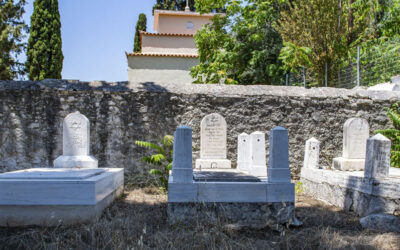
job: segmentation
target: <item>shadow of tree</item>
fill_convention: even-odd
[[[165,194],[160,194],[157,190],[144,188],[125,192],[125,196],[119,199],[106,209],[100,219],[92,223],[66,227],[62,226],[51,228],[32,227],[26,228],[0,228],[0,249],[125,249],[129,248],[146,249],[152,248],[157,249],[265,249],[273,248],[280,249],[396,249],[400,242],[400,235],[376,233],[367,231],[362,231],[357,217],[352,213],[346,213],[335,207],[325,205],[306,196],[301,196],[297,203],[296,214],[304,223],[302,227],[296,228],[288,228],[281,232],[274,231],[268,228],[258,229],[245,228],[238,230],[232,230],[221,224],[169,225],[167,219],[167,206]]]

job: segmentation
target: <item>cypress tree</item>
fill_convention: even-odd
[[[16,1],[12,0],[0,0],[0,80],[10,80],[14,78],[18,75],[23,75],[23,64],[19,63],[15,58],[15,56],[23,51],[24,45],[22,41],[23,35],[23,30],[27,27],[23,21],[22,18],[24,11],[25,0]]]
[[[61,24],[58,4],[58,0],[35,0],[33,13],[31,17],[31,27],[28,45],[26,68],[30,80],[42,80],[48,78],[57,79],[61,79],[61,73],[63,65],[63,59],[61,33]]]
[[[134,52],[140,52],[141,50],[141,44],[140,35],[140,31],[146,31],[147,23],[147,19],[145,14],[143,13],[141,13],[137,22],[136,27],[134,42]]]

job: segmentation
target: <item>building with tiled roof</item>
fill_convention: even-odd
[[[128,80],[131,82],[137,82],[141,83],[150,82],[185,83],[189,83],[193,81],[190,75],[190,68],[198,64],[198,52],[194,40],[194,35],[203,25],[211,22],[211,18],[215,15],[214,13],[202,14],[190,11],[188,6],[185,11],[154,10],[154,33],[144,32],[140,32],[141,46],[141,52],[137,53],[126,53],[128,64]]]

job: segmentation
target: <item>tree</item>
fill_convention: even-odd
[[[157,2],[153,7],[153,13],[155,9],[166,10],[178,10],[182,11],[185,10],[186,4],[186,0],[157,0]],[[194,5],[195,7],[195,0],[189,0],[189,6],[191,11],[193,11],[195,10]]]
[[[336,1],[328,0],[305,0],[303,1],[288,1],[287,7],[282,11],[280,20],[277,28],[282,36],[284,42],[300,47],[307,48],[311,51],[309,57],[311,64],[311,69],[316,75],[316,80],[322,85],[325,74],[325,65],[328,64],[331,74],[333,76],[340,66],[338,60],[347,57],[348,45],[348,39],[350,31],[348,27],[349,23],[348,21],[347,2],[343,0]],[[302,65],[292,65],[291,71],[295,71],[295,67],[304,66]],[[286,47],[281,52],[289,51]],[[352,26],[354,22],[350,22]]]
[[[147,19],[145,14],[143,13],[141,13],[137,22],[136,27],[134,42],[134,52],[140,52],[141,50],[141,44],[140,35],[140,31],[146,31],[147,25]]]
[[[191,69],[191,74],[198,82],[215,83],[223,81],[227,84],[276,84],[283,79],[283,72],[279,58],[279,54],[282,47],[282,40],[280,35],[274,27],[280,16],[279,12],[282,6],[277,0],[266,1],[256,0],[249,0],[247,4],[243,5],[240,1],[228,0],[220,0],[216,1],[206,0],[197,0],[195,7],[201,13],[209,12],[214,9],[226,9],[226,15],[222,16],[218,15],[215,16],[212,24],[206,25],[195,34],[195,41],[199,51],[199,56],[200,64]]]
[[[31,17],[31,27],[28,45],[26,68],[30,80],[42,80],[47,78],[60,79],[63,65],[63,59],[61,33],[61,26],[58,2],[57,0],[35,0],[33,13]]]
[[[17,2],[10,0],[0,0],[0,80],[9,80],[14,78],[19,75],[23,75],[23,65],[16,60],[15,56],[22,52],[24,48],[24,43],[22,42],[23,34],[23,30],[27,28],[25,24],[22,19],[22,15],[24,14],[24,10],[25,0],[21,0]]]

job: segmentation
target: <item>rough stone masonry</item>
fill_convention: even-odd
[[[157,85],[153,83],[136,84],[125,82],[114,83],[106,82],[88,82],[57,80],[45,80],[40,82],[28,81],[0,81],[0,172],[35,167],[44,167],[51,166],[54,159],[62,153],[62,121],[67,114],[78,111],[87,117],[91,124],[91,154],[99,160],[99,167],[125,167],[127,175],[147,172],[148,168],[141,162],[141,158],[147,151],[134,145],[134,140],[145,140],[156,141],[166,134],[172,134],[178,125],[185,124],[193,128],[194,159],[199,158],[200,140],[200,121],[206,114],[218,113],[225,117],[227,124],[227,137],[228,157],[236,168],[237,135],[247,131],[260,131],[266,133],[266,151],[268,155],[269,131],[278,125],[287,128],[289,132],[290,164],[292,175],[297,176],[303,163],[305,141],[313,136],[321,142],[320,165],[330,166],[333,158],[340,155],[342,151],[342,131],[344,122],[351,117],[361,117],[367,119],[371,127],[371,136],[373,131],[391,126],[384,109],[400,99],[400,93],[392,92],[373,92],[362,89],[351,90],[330,88],[321,88],[305,89],[301,87],[267,86],[256,85],[250,86],[215,85]]]

